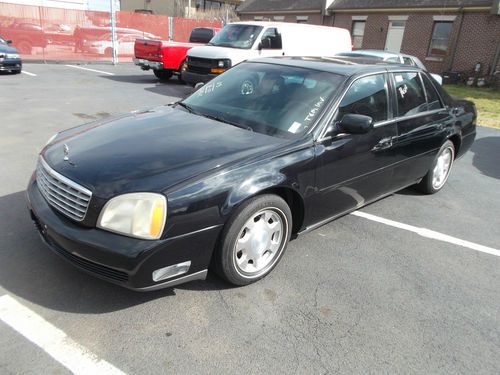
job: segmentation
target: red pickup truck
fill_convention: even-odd
[[[144,70],[152,69],[155,76],[162,80],[168,80],[175,74],[181,80],[181,72],[188,50],[201,44],[207,44],[220,29],[216,28],[199,27],[192,30],[188,43],[173,42],[167,41],[144,39],[136,39],[134,47],[135,58],[133,60],[135,64],[139,66]]]

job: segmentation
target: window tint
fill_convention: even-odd
[[[361,78],[354,82],[345,95],[339,107],[338,121],[346,114],[359,114],[369,116],[376,122],[387,120],[388,116],[388,105],[386,83],[384,75],[381,74],[377,75],[373,75]]]
[[[412,59],[408,57],[403,57],[404,64],[407,65],[413,65],[411,66],[415,65]]]
[[[423,79],[425,88],[427,94],[428,110],[440,109],[442,106],[440,102],[440,100],[435,88],[428,77],[424,74],[422,75]]]
[[[398,107],[398,116],[406,116],[416,114],[427,110],[427,104],[425,95],[419,75],[417,72],[409,72],[405,73],[395,73],[394,77],[396,88],[396,92]]]
[[[264,48],[269,49],[282,49],[282,43],[281,36],[276,28],[268,28],[264,33],[262,37],[262,42],[265,38],[269,39],[269,44],[268,46],[264,45]]]

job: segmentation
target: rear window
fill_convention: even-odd
[[[207,28],[197,28],[193,29],[190,37],[189,42],[194,43],[201,43],[205,44],[209,42],[213,37],[214,33],[213,29]]]

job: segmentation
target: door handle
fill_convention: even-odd
[[[379,141],[379,143],[374,146],[372,150],[373,151],[378,151],[387,149],[392,147],[393,143],[393,141],[392,137],[390,138],[385,138]]]

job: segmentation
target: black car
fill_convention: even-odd
[[[56,134],[40,153],[37,167],[28,186],[28,203],[32,218],[50,248],[78,267],[100,278],[137,290],[152,290],[206,277],[209,266],[229,282],[238,285],[251,283],[267,275],[279,262],[290,238],[315,228],[391,193],[414,184],[427,193],[435,193],[445,185],[454,160],[466,152],[475,139],[476,110],[472,102],[454,100],[421,69],[405,66],[353,63],[347,59],[291,58],[262,58],[240,64],[205,85],[186,99],[176,103],[84,125]]]
[[[0,71],[7,71],[16,74],[20,73],[22,69],[22,62],[20,57],[16,48],[11,47],[10,45],[12,41],[4,39],[0,35]]]

